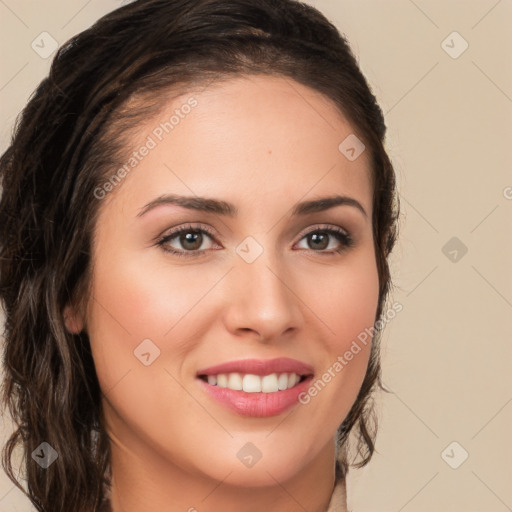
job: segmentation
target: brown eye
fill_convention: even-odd
[[[318,228],[305,234],[302,238],[301,241],[305,239],[307,247],[301,247],[315,252],[328,254],[339,253],[354,245],[354,241],[350,235],[339,227],[329,227],[327,228]]]
[[[203,235],[198,231],[193,232],[189,231],[184,234],[180,234],[178,239],[181,244],[183,248],[191,250],[199,250],[202,244],[203,240]]]
[[[212,247],[204,247],[204,243],[209,239],[213,241],[213,235],[203,228],[197,228],[186,226],[175,230],[161,238],[157,243],[157,245],[162,247],[162,249],[178,256],[197,256],[203,254]]]
[[[324,232],[315,232],[307,235],[307,237],[311,243],[310,246],[312,249],[319,250],[323,250],[327,248],[329,240],[329,235]]]

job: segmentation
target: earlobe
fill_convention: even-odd
[[[80,314],[72,307],[69,305],[65,307],[63,315],[64,315],[64,319],[65,325],[68,331],[72,334],[79,334],[83,330],[84,326],[83,320]]]

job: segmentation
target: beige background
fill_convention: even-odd
[[[512,19],[511,0],[448,1],[406,0],[311,0],[348,38],[385,113],[389,129],[387,145],[398,173],[403,215],[401,238],[391,263],[396,287],[394,297],[404,308],[388,326],[384,338],[383,381],[395,392],[380,399],[380,429],[375,457],[366,469],[351,472],[349,479],[349,507],[356,512],[504,512],[512,509],[511,469],[512,465],[512,379],[509,367],[512,360],[512,236],[512,180],[510,147],[512,139],[512,76],[510,59],[512,32],[505,32]],[[1,101],[0,151],[5,151],[15,117],[48,70],[51,58],[43,59],[30,47],[33,40],[45,30],[61,44],[121,3],[113,0],[48,1],[0,0]],[[28,512],[32,507],[2,474],[0,478],[0,511]],[[468,249],[464,256],[456,246],[442,249],[453,236]],[[461,460],[464,449],[470,455],[458,469],[450,468]],[[464,40],[470,45],[458,58],[450,57],[463,48]]]

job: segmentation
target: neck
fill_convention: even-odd
[[[111,449],[112,456],[111,463],[112,474],[111,505],[112,512],[146,512],[157,510],[164,512],[215,512],[219,510],[226,512],[262,512],[302,512],[306,510],[313,512],[325,512],[331,499],[335,483],[335,465],[334,442],[327,445],[309,463],[290,478],[279,481],[261,465],[258,469],[255,465],[250,471],[259,470],[258,485],[241,485],[237,478],[240,469],[236,466],[221,479],[207,475],[189,466],[181,465],[153,452],[139,440],[124,442],[111,433],[112,444]],[[266,475],[262,480],[261,474]]]

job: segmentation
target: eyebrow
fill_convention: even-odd
[[[188,209],[232,217],[235,217],[239,211],[235,205],[221,200],[192,196],[182,196],[171,194],[165,194],[153,200],[144,206],[136,216],[140,217],[158,206],[172,204]],[[336,195],[298,203],[293,207],[292,216],[302,216],[327,210],[337,206],[348,206],[355,207],[367,218],[367,214],[364,208],[356,199],[347,196]]]

